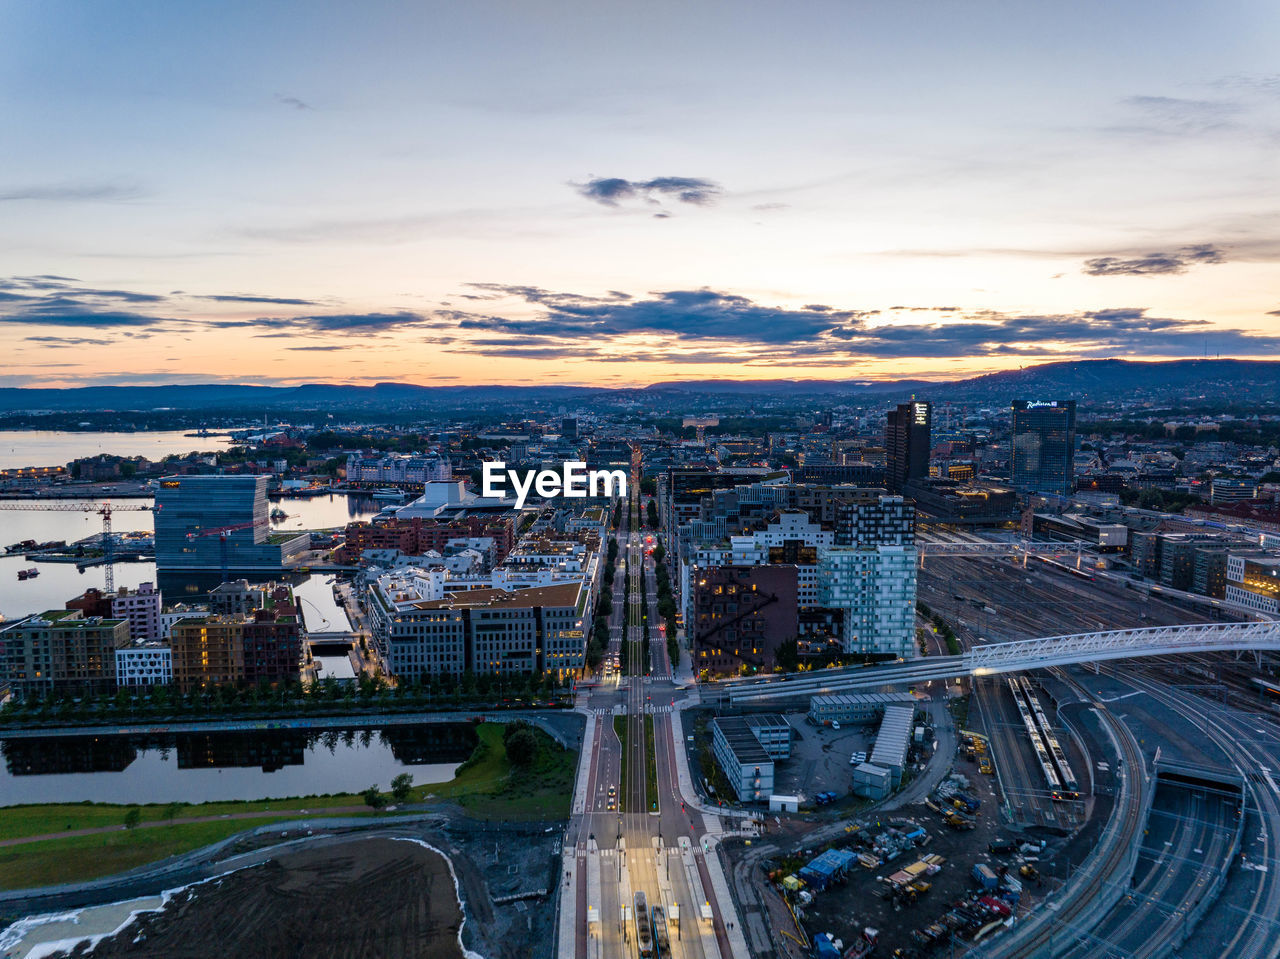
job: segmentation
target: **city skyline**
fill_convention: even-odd
[[[644,13],[571,4],[362,7],[360,18],[341,10],[226,4],[204,11],[153,4],[7,6],[0,71],[8,165],[0,184],[0,343],[10,355],[0,386],[207,382],[644,385],[673,379],[945,379],[1074,357],[1273,357],[1280,351],[1277,243],[1267,223],[1280,121],[1280,86],[1268,47],[1280,16],[1272,6],[1242,1],[1165,7],[1010,8],[1003,4],[833,4],[767,5],[649,5]]]

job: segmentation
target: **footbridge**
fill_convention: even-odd
[[[717,694],[729,703],[745,705],[896,685],[907,685],[967,676],[975,677],[1040,668],[1132,658],[1221,651],[1280,650],[1280,621],[1197,624],[1096,632],[1037,638],[979,646],[959,656],[935,657],[870,666],[840,668],[774,676],[761,679],[727,680],[715,688],[704,688],[703,701],[714,700]]]
[[[924,567],[927,557],[991,557],[1008,556],[1022,559],[1024,566],[1028,557],[1075,557],[1077,566],[1081,565],[1084,556],[1095,550],[1081,541],[1054,543],[1016,540],[1003,542],[987,542],[983,541],[957,542],[917,541],[916,548],[920,566]]]

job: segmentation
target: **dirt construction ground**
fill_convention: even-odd
[[[463,955],[457,939],[462,916],[446,860],[415,841],[364,839],[286,853],[267,862],[191,888],[175,897],[162,912],[146,913],[113,938],[101,942],[91,955],[95,957],[153,957],[157,959],[207,959],[210,955],[246,959],[454,959]]]

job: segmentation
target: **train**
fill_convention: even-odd
[[[1079,784],[1066,755],[1055,735],[1029,680],[1025,677],[1007,679],[1022,716],[1034,749],[1041,764],[1052,798],[1056,801],[1074,800],[1079,798]]]
[[[671,956],[671,948],[664,907],[654,905],[651,912],[652,924],[652,930],[655,942],[655,951],[658,956]]]
[[[1031,745],[1034,750],[1049,792],[1057,799],[1062,789],[1062,784],[1052,763],[1050,755],[1041,738],[1034,718],[1029,708],[1022,698],[1018,682],[1013,678],[1007,678],[1007,683],[1018,709]]]
[[[646,898],[644,892],[638,890],[634,895],[634,916],[637,946],[641,959],[653,959],[656,955],[650,914],[648,910]]]
[[[1260,689],[1265,699],[1274,705],[1280,704],[1280,685],[1275,681],[1261,677],[1254,677],[1251,682]]]

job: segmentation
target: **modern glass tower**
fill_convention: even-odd
[[[1073,493],[1076,407],[1075,400],[1034,401],[1016,400],[1012,404],[1012,482],[1015,488],[1025,491],[1067,496]]]
[[[891,492],[900,492],[907,481],[928,477],[931,446],[931,403],[914,401],[899,405],[888,413],[885,437],[886,457],[886,482]]]
[[[226,533],[226,559],[229,572],[279,572],[286,557],[306,547],[306,535],[281,543],[269,542],[267,477],[251,475],[179,475],[161,478],[158,485],[154,517],[157,567],[161,570],[220,570],[223,564],[223,538],[215,531],[236,527]]]

